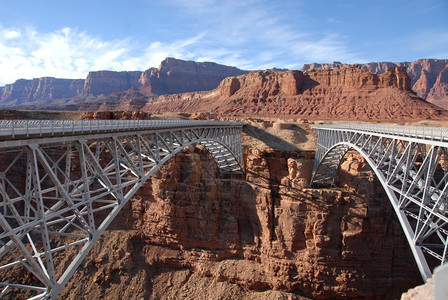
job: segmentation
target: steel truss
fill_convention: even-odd
[[[126,130],[122,123],[114,123],[107,131],[94,129],[83,135],[73,124],[69,134],[66,129],[56,130],[57,124],[52,124],[51,132],[40,130],[37,138],[30,128],[28,138],[22,133],[22,139],[0,142],[0,192],[1,196],[0,209],[0,281],[0,296],[21,291],[33,299],[56,298],[99,237],[128,201],[158,168],[184,148],[194,144],[202,144],[211,154],[222,172],[242,172],[243,166],[241,143],[242,123],[218,122],[188,122],[182,124],[166,121],[162,127],[153,122]],[[70,264],[64,265],[59,263],[69,249],[78,253]]]
[[[382,184],[397,215],[408,241],[424,281],[433,276],[427,261],[437,261],[441,264],[447,263],[448,223],[448,128],[434,128],[369,125],[320,125],[312,127],[318,136],[317,141],[317,150],[312,181],[314,185],[333,185],[337,170],[343,157],[350,148],[359,152],[371,167]]]

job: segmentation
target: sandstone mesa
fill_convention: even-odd
[[[304,73],[300,71],[286,71],[282,72],[268,71],[254,71],[244,75],[225,78],[216,89],[208,92],[200,92],[169,95],[164,95],[149,99],[141,109],[150,112],[180,111],[189,113],[201,111],[206,112],[211,112],[224,116],[228,115],[277,117],[295,117],[313,119],[361,120],[365,121],[442,119],[447,117],[447,113],[442,109],[418,97],[410,88],[410,80],[403,68],[395,67],[380,75],[373,74],[356,66],[346,66],[340,69],[324,70],[326,69],[312,70]],[[126,103],[121,102],[119,108],[126,110]]]

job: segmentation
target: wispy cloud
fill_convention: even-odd
[[[149,0],[141,0],[139,8],[140,15],[151,16],[151,22],[145,22],[133,16],[132,23],[136,29],[124,37],[110,38],[117,30],[104,31],[94,23],[83,24],[83,29],[63,26],[44,32],[40,29],[0,25],[0,85],[11,83],[16,79],[49,76],[65,78],[85,78],[89,71],[100,70],[143,70],[157,66],[167,57],[200,61],[212,61],[249,70],[275,67],[297,69],[305,63],[339,61],[349,63],[359,63],[381,59],[406,59],[417,56],[442,58],[448,56],[448,35],[444,21],[438,18],[437,27],[424,24],[419,30],[384,34],[381,26],[365,33],[366,27],[358,29],[356,24],[344,17],[359,14],[359,4],[331,1],[326,10],[315,11],[316,7],[322,7],[303,0],[278,1],[260,0],[235,1],[231,0],[167,0],[156,4]],[[443,0],[412,1],[406,6],[409,11],[421,16],[447,9]],[[374,15],[369,15],[370,8],[362,10],[367,17],[377,19],[377,12],[386,7],[382,1],[372,4]],[[402,11],[402,6],[391,5],[397,11]],[[394,21],[402,22],[408,18],[403,16]],[[387,29],[394,25],[386,23]],[[123,24],[128,20],[123,16]],[[62,20],[57,24],[66,24]]]
[[[409,43],[413,48],[416,52],[427,53],[427,58],[444,58],[448,57],[448,31],[434,30],[426,30],[417,33],[409,39]]]
[[[106,40],[75,28],[66,27],[50,32],[42,32],[28,28],[8,28],[0,26],[0,85],[10,83],[19,78],[32,78],[46,76],[65,78],[85,78],[88,72],[94,70],[142,70],[159,65],[162,60],[168,57],[201,61],[212,61],[249,70],[277,67],[300,68],[303,63],[339,60],[346,62],[353,62],[361,60],[350,51],[345,37],[335,31],[321,32],[314,32],[307,30],[298,23],[292,24],[284,21],[291,17],[280,4],[268,1],[233,1],[201,0],[195,1],[169,0],[167,6],[174,7],[185,16],[198,21],[173,26],[184,26],[187,33],[167,40],[136,40],[126,39]],[[300,18],[299,10],[294,17]],[[178,28],[170,28],[175,32]]]
[[[19,78],[31,78],[45,76],[52,76],[64,78],[81,78],[85,77],[88,71],[93,68],[120,68],[121,60],[127,51],[126,46],[124,42],[104,42],[83,32],[66,27],[54,32],[46,33],[42,33],[32,29],[16,29],[0,28],[0,70],[0,82],[5,83],[9,83]]]
[[[280,67],[299,68],[304,64],[312,61],[327,62],[334,60],[341,60],[347,62],[353,62],[362,60],[357,54],[349,50],[347,38],[337,32],[331,31],[309,31],[299,20],[303,17],[297,7],[291,21],[291,16],[282,3],[266,1],[220,1],[208,0],[194,1],[170,0],[171,4],[182,7],[182,11],[190,17],[201,21],[205,24],[210,25],[205,38],[195,46],[199,57],[206,57],[221,63],[230,63],[239,67],[249,69],[260,69],[268,67]],[[214,51],[209,51],[212,44]]]
[[[161,61],[168,57],[173,57],[181,59],[197,59],[197,54],[194,53],[193,50],[196,44],[200,42],[200,40],[204,38],[206,34],[204,33],[200,33],[195,36],[188,38],[171,42],[163,42],[159,41],[151,43],[149,47],[147,47],[141,57],[136,59],[140,61],[140,65],[145,64],[148,66],[155,66],[159,65]]]
[[[64,78],[85,78],[88,72],[94,70],[144,70],[151,66],[157,66],[165,57],[172,56],[186,59],[194,56],[189,53],[188,48],[199,40],[203,34],[170,43],[156,42],[151,43],[146,49],[142,50],[137,45],[133,45],[130,40],[122,40],[104,41],[79,30],[67,27],[48,33],[42,33],[32,29],[12,29],[0,27],[0,85],[11,83],[20,78],[30,79],[38,77],[49,76]]]

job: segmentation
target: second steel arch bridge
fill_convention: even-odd
[[[317,141],[317,150],[312,181],[314,185],[332,186],[340,163],[343,157],[349,149],[354,149],[362,155],[375,173],[382,185],[398,217],[424,281],[432,276],[432,271],[428,261],[437,261],[440,265],[448,263],[448,128],[347,124],[339,125],[316,125],[312,128],[318,136]]]

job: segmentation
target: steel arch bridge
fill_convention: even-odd
[[[332,186],[341,161],[343,157],[349,149],[354,149],[362,155],[373,170],[381,183],[398,217],[424,281],[432,276],[428,260],[444,264],[448,262],[447,250],[448,242],[448,128],[344,124],[342,125],[314,125],[313,129],[317,135],[317,150],[312,181],[313,185]]]
[[[241,143],[242,123],[210,121],[150,121],[146,120],[120,121],[24,121],[0,121],[0,124],[0,281],[0,297],[18,292],[32,299],[55,299],[102,233],[136,192],[159,167],[181,150],[192,144],[201,144],[210,152],[222,172],[243,172],[243,161]],[[59,263],[68,249],[78,254],[68,266]]]

